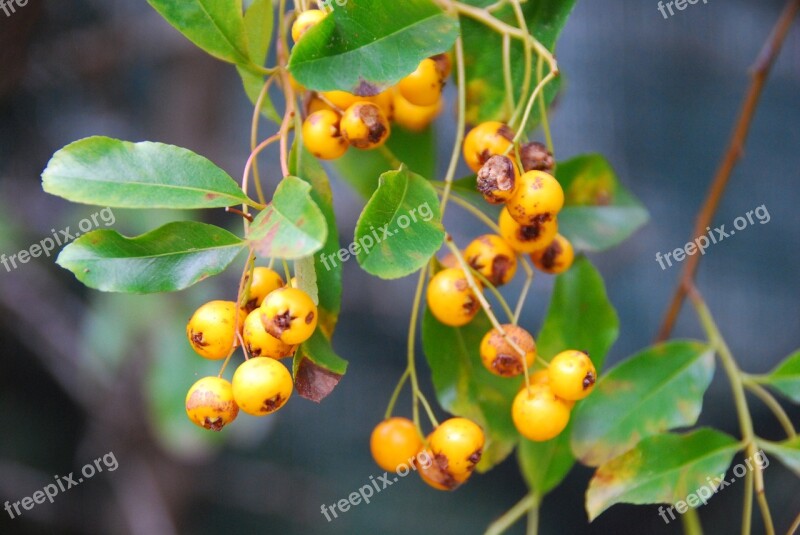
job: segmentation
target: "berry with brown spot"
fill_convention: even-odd
[[[246,315],[245,311],[238,308],[235,302],[216,300],[206,303],[197,309],[189,321],[186,330],[188,340],[195,352],[207,359],[218,360],[227,357],[238,342],[235,328],[238,313],[238,323],[239,333],[241,333]]]
[[[533,141],[521,145],[519,151],[521,163],[525,172],[536,170],[551,173],[555,165],[555,161],[553,155],[544,144]]]
[[[480,303],[470,287],[463,270],[456,268],[447,268],[437,273],[429,282],[426,295],[428,307],[433,315],[443,324],[455,327],[465,325],[471,321],[480,309]]]
[[[322,109],[309,115],[303,123],[302,130],[302,136],[304,144],[309,151],[318,158],[326,160],[336,159],[344,155],[348,148],[348,144],[340,132],[340,117],[335,111]]]
[[[551,244],[558,232],[557,218],[549,214],[544,214],[535,219],[531,225],[522,225],[512,218],[507,208],[503,208],[499,220],[499,225],[503,239],[518,253],[531,253],[545,248]]]
[[[266,297],[260,308],[261,320],[266,332],[288,345],[297,345],[310,338],[316,327],[318,319],[317,307],[307,293],[297,288],[285,287],[274,291]]]
[[[273,291],[284,286],[284,282],[281,276],[276,272],[270,268],[258,266],[253,269],[252,279],[249,290],[249,300],[247,304],[247,310],[252,310],[261,304],[266,296]]]
[[[429,436],[429,449],[434,458],[434,462],[441,469],[452,476],[455,481],[462,483],[468,479],[481,458],[485,441],[485,437],[482,428],[469,419],[457,417],[443,421]]]
[[[510,158],[502,155],[494,155],[487,160],[480,169],[477,174],[477,190],[481,193],[485,200],[491,204],[500,204],[509,201],[515,194],[518,188],[520,180],[519,173],[516,166]]]
[[[529,171],[522,175],[519,186],[514,195],[506,202],[506,207],[513,219],[522,225],[531,225],[539,218],[546,215],[555,216],[560,212],[564,204],[564,192],[560,184],[553,176],[541,171]]]
[[[187,415],[192,422],[205,429],[219,431],[237,417],[239,409],[233,397],[231,383],[224,379],[212,375],[201,379],[194,383],[187,393],[185,404]]]
[[[483,338],[480,345],[480,355],[484,367],[493,374],[504,377],[513,377],[522,374],[525,368],[530,367],[536,359],[536,346],[533,337],[524,329],[516,325],[506,324],[503,327],[507,337],[525,352],[524,363],[522,357],[496,328],[486,333]]]
[[[550,378],[550,384],[555,394],[563,399],[577,401],[586,397],[593,391],[597,378],[597,373],[594,365],[586,352],[575,350],[568,350],[560,353],[554,357],[550,363],[548,370]]]
[[[557,234],[554,240],[547,248],[531,253],[530,257],[535,266],[540,270],[546,273],[553,274],[559,274],[568,270],[574,262],[574,250],[570,241],[560,234]]]
[[[361,101],[353,104],[345,111],[340,123],[341,134],[348,143],[356,148],[365,150],[377,148],[384,144],[390,133],[390,127],[387,117],[378,105],[371,102]]]
[[[297,346],[287,344],[269,334],[264,327],[261,317],[261,311],[257,309],[252,311],[247,317],[244,324],[243,337],[244,343],[248,353],[252,357],[264,356],[275,359],[280,359],[293,356]]]
[[[483,165],[491,156],[504,154],[512,145],[514,133],[507,125],[497,121],[489,121],[480,124],[472,129],[466,136],[463,145],[463,154],[468,167],[477,173]]]
[[[514,277],[517,267],[517,255],[510,245],[501,237],[493,234],[486,234],[474,239],[465,249],[463,255],[468,264],[482,275],[496,287],[506,284]]]
[[[417,106],[431,106],[437,103],[441,97],[442,91],[445,84],[446,76],[440,67],[441,63],[429,58],[425,58],[414,71],[399,81],[397,87],[400,94],[409,102]]]
[[[293,381],[291,375],[285,366],[278,361],[267,357],[253,357],[241,364],[234,373],[232,381],[232,391],[234,400],[241,410],[253,416],[265,416],[278,410],[287,402],[293,391]]]

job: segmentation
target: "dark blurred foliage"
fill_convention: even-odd
[[[351,361],[350,371],[332,396],[319,405],[296,398],[277,416],[264,420],[242,417],[222,437],[198,431],[183,416],[182,397],[195,378],[215,369],[192,354],[184,340],[183,327],[193,308],[208,298],[232,298],[237,270],[180,294],[163,296],[114,296],[86,290],[49,258],[38,258],[10,273],[0,267],[0,437],[0,501],[15,501],[112,450],[119,464],[14,520],[0,511],[0,533],[479,533],[526,492],[513,457],[452,495],[435,492],[410,476],[328,524],[319,508],[345,497],[379,473],[369,457],[368,438],[402,369],[412,281],[383,282],[368,278],[353,261],[345,266],[345,300],[335,346]],[[610,356],[611,365],[651,342],[679,270],[661,271],[653,257],[683,244],[725,144],[747,82],[747,71],[782,7],[780,0],[700,3],[664,21],[652,0],[580,1],[557,50],[567,87],[551,119],[559,158],[591,151],[606,153],[625,183],[651,210],[652,222],[619,249],[591,257],[603,273],[622,322],[621,336]],[[32,1],[8,18],[0,11],[0,252],[11,254],[94,212],[93,207],[75,206],[42,193],[39,176],[52,152],[78,138],[98,134],[136,141],[150,139],[184,146],[205,155],[237,177],[247,156],[250,109],[233,69],[202,54],[139,0]],[[800,172],[800,31],[793,29],[763,97],[742,163],[735,173],[716,221],[723,224],[764,203],[772,219],[708,250],[698,281],[741,363],[748,371],[763,372],[800,345],[798,182]],[[665,526],[654,507],[617,506],[587,526],[582,499],[591,471],[578,467],[544,503],[541,533],[677,533],[679,522]],[[767,491],[780,532],[800,510],[800,483],[775,461],[766,471]],[[707,533],[737,533],[743,486],[734,484],[699,511]],[[737,434],[731,394],[721,373],[708,393],[701,422]],[[197,215],[118,212],[115,228],[128,234],[145,231],[166,220]],[[360,201],[345,185],[333,185],[343,242],[352,234]],[[535,283],[523,324],[538,326],[552,282],[541,276]],[[454,209],[448,222],[460,244],[482,229]],[[758,433],[777,440],[781,431],[760,404],[753,402]],[[701,337],[689,308],[682,315],[675,335]],[[448,116],[439,122],[439,151],[447,155],[454,122]],[[261,159],[268,188],[280,177],[274,152]],[[238,231],[240,223],[232,215],[202,215]],[[800,411],[793,406],[789,415],[800,423]]]

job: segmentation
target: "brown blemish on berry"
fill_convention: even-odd
[[[310,312],[309,312],[305,318],[305,323],[310,325],[314,318],[314,312],[312,311]]]
[[[205,347],[210,344],[204,340],[203,332],[199,332],[191,331],[191,338],[192,344],[198,347]]]
[[[493,204],[498,204],[504,201],[498,196],[498,192],[508,192],[513,190],[516,182],[515,172],[512,161],[507,157],[500,155],[495,155],[487,158],[477,175],[477,188],[487,201]],[[482,156],[487,151],[483,151]]]
[[[251,343],[247,342],[247,350],[251,357],[256,357],[261,356],[262,352],[261,348],[256,347],[256,348],[253,347]]]
[[[500,352],[492,363],[492,367],[499,375],[507,377],[513,377],[518,375],[524,371],[521,359],[514,355]]]
[[[475,314],[480,306],[479,301],[472,296],[474,295],[470,295],[463,305],[463,308],[468,315],[472,315]]]
[[[273,397],[265,400],[262,405],[261,410],[269,413],[273,412],[277,410],[283,405],[283,400],[282,395],[278,394]]]
[[[540,214],[533,217],[533,222],[529,225],[521,225],[518,231],[518,238],[522,241],[534,241],[538,239],[542,231],[543,224],[551,220],[553,216],[549,213]]]
[[[594,385],[596,381],[596,377],[594,372],[590,371],[589,370],[583,379],[582,384],[584,391],[590,388]]]
[[[503,125],[498,129],[497,134],[504,138],[510,142],[513,141],[515,134],[511,128],[506,125]]]
[[[224,427],[225,423],[224,419],[220,417],[214,418],[206,417],[203,422],[203,428],[214,431],[220,431]]]
[[[370,103],[358,105],[354,112],[357,118],[359,118],[367,128],[368,134],[366,140],[362,139],[350,139],[349,142],[358,148],[367,148],[381,141],[385,136],[387,132],[387,126],[385,123],[385,119],[377,105]]]
[[[535,170],[547,172],[552,171],[555,161],[552,154],[548,151],[546,146],[541,143],[533,141],[520,146],[520,157],[524,172]]]
[[[470,470],[474,469],[474,465],[475,465],[481,460],[482,454],[482,447],[474,452],[469,456],[468,461],[473,465],[469,467]]]
[[[438,54],[430,58],[435,62],[437,72],[442,80],[443,85],[445,80],[450,75],[451,71],[451,62],[449,56],[443,53],[442,54]]]
[[[460,292],[465,290],[469,287],[467,280],[462,278],[461,279],[457,279],[454,283],[456,290]]]
[[[496,286],[503,284],[507,274],[510,269],[513,261],[505,255],[496,255],[492,262],[492,270],[489,279],[492,284]]]
[[[540,261],[543,267],[548,270],[553,269],[556,263],[556,261],[563,251],[562,247],[558,240],[554,240],[552,244],[548,246],[542,255]]]
[[[276,317],[270,318],[262,313],[261,318],[262,324],[267,332],[275,338],[280,338],[285,331],[291,328],[291,322],[297,317],[292,316],[288,310],[275,316]]]

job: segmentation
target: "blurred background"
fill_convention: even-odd
[[[105,471],[13,520],[0,510],[0,534],[61,533],[168,534],[244,533],[331,534],[479,533],[527,492],[513,457],[452,494],[436,492],[412,475],[328,523],[319,507],[340,500],[381,473],[369,457],[368,439],[404,366],[404,346],[414,278],[388,282],[370,278],[353,262],[345,263],[343,309],[334,344],[351,368],[333,394],[319,405],[296,396],[279,414],[262,420],[244,416],[222,434],[204,432],[187,421],[182,404],[187,389],[198,377],[218,371],[218,363],[198,359],[185,341],[184,325],[195,308],[208,299],[234,299],[238,268],[179,294],[148,296],[111,295],[88,290],[46,256],[9,271],[0,268],[0,501],[16,501],[112,451],[119,468]],[[627,187],[650,208],[651,222],[614,252],[590,256],[606,278],[609,295],[621,318],[621,334],[607,361],[610,366],[652,342],[680,269],[661,270],[654,255],[684,245],[731,130],[748,81],[748,70],[784,5],[781,0],[699,2],[665,21],[654,0],[580,1],[565,30],[557,51],[567,84],[551,119],[559,159],[587,152],[604,152]],[[248,154],[251,109],[234,69],[203,54],[164,22],[143,0],[30,1],[9,18],[0,10],[0,253],[12,254],[96,212],[97,208],[73,205],[41,192],[40,175],[54,151],[79,138],[99,134],[133,141],[152,140],[188,147],[239,177]],[[714,224],[727,223],[764,203],[772,218],[708,249],[697,280],[741,364],[749,372],[765,372],[800,345],[800,215],[800,31],[796,21],[762,98],[742,162],[733,176]],[[655,507],[616,506],[588,525],[582,499],[592,471],[578,466],[544,502],[540,533],[678,533],[679,523],[664,524]],[[765,471],[767,494],[781,534],[800,510],[800,482],[775,461]],[[743,485],[734,484],[698,511],[707,533],[738,533]],[[720,371],[706,397],[702,422],[739,435],[730,391]],[[115,211],[115,229],[127,235],[142,233],[167,221],[201,214]],[[334,192],[342,243],[348,243],[363,202],[348,186],[334,179]],[[522,323],[537,331],[553,281],[543,276],[536,280]],[[460,244],[483,229],[454,208],[446,221]],[[761,404],[752,402],[757,433],[778,440],[781,430]],[[449,154],[454,132],[453,114],[443,114],[437,125],[440,154]],[[268,190],[281,178],[275,153],[260,160]],[[703,337],[688,306],[674,335]],[[221,211],[201,216],[239,232],[241,221]],[[432,391],[421,352],[418,360],[427,393]],[[792,420],[800,424],[800,409],[789,407]],[[407,412],[410,399],[405,395],[397,407]]]

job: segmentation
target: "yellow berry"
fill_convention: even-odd
[[[185,402],[187,415],[192,422],[199,426],[209,430],[218,431],[237,417],[239,409],[233,398],[231,383],[219,377],[210,376],[198,380],[188,391]]]
[[[227,357],[238,342],[235,329],[238,314],[238,328],[241,333],[246,312],[238,308],[234,302],[216,300],[207,303],[198,308],[187,324],[187,337],[193,349],[200,355],[207,359],[216,360]]]
[[[307,149],[318,158],[327,160],[339,158],[347,151],[348,145],[340,131],[340,118],[338,114],[330,110],[320,110],[309,115],[303,123],[302,132],[303,141]]]
[[[394,417],[383,421],[376,426],[371,434],[370,443],[371,454],[378,466],[387,471],[395,471],[402,465],[409,466],[414,460],[415,455],[422,449],[423,443],[416,428],[410,419],[398,417]]]
[[[235,372],[232,381],[232,390],[234,399],[241,410],[254,416],[262,416],[270,414],[278,410],[287,402],[293,391],[293,381],[291,375],[285,366],[278,361],[267,357],[253,357],[241,364]]]
[[[402,79],[397,85],[399,93],[409,102],[417,106],[432,106],[440,99],[445,82],[445,79],[439,69],[439,66],[435,60],[428,58],[423,60],[413,72]]]
[[[485,441],[483,430],[471,420],[465,418],[455,417],[442,422],[431,434],[429,440],[429,448],[435,460],[459,483],[466,481],[472,473],[476,464],[480,461]]]
[[[390,133],[390,128],[388,120],[379,106],[373,103],[365,101],[359,101],[347,108],[340,122],[340,131],[345,140],[351,145],[360,149],[371,149],[379,147],[384,144]]]
[[[261,320],[266,331],[273,336],[290,345],[299,344],[310,338],[316,327],[318,319],[317,307],[308,295],[303,291],[297,288],[284,287],[274,291],[267,296],[259,309],[261,313]]]
[[[443,324],[456,327],[465,325],[471,321],[480,309],[479,301],[469,286],[466,276],[462,270],[457,268],[447,268],[439,272],[430,280],[427,290],[427,304],[432,314]]]
[[[588,396],[594,388],[597,378],[597,373],[595,367],[587,354],[577,350],[568,350],[560,353],[553,358],[548,368],[550,380],[550,385],[554,393],[561,398],[575,401],[580,400]]]
[[[515,133],[505,124],[495,121],[488,121],[480,124],[472,129],[465,138],[463,146],[463,152],[466,163],[476,174],[485,162],[493,155],[501,155],[512,146],[511,142]]]
[[[299,14],[292,26],[291,32],[293,40],[297,43],[308,30],[323,20],[327,15],[327,13],[323,11],[315,9],[310,9]]]
[[[485,200],[491,204],[500,204],[509,201],[515,194],[519,188],[520,177],[516,165],[509,157],[500,155],[493,155],[487,159],[478,172],[476,185],[478,190],[483,196]]]
[[[499,220],[499,225],[503,239],[516,251],[520,253],[531,253],[544,249],[552,243],[558,232],[557,218],[548,214],[542,216],[530,225],[522,225],[513,219],[505,207],[501,212]]]
[[[480,356],[485,368],[493,374],[505,377],[512,377],[522,374],[526,368],[532,365],[536,357],[536,346],[533,337],[524,329],[515,325],[507,324],[503,326],[507,337],[525,352],[525,363],[519,354],[497,329],[493,329],[484,336],[480,345]]]
[[[554,394],[549,384],[543,384],[539,383],[523,389],[516,396],[512,405],[512,418],[516,428],[525,438],[534,441],[544,441],[549,440],[559,435],[567,425],[570,417],[570,406],[563,400]]]
[[[523,225],[530,225],[544,215],[556,216],[561,210],[564,204],[564,192],[560,184],[553,176],[541,171],[528,171],[520,179],[520,183],[513,197],[507,201],[506,206],[513,219]]]
[[[517,268],[517,257],[515,251],[499,236],[492,234],[486,234],[474,239],[466,248],[463,254],[465,259],[470,266],[481,274],[496,287],[506,284],[513,278]]]
[[[537,268],[542,271],[551,274],[559,274],[568,270],[571,266],[574,260],[574,250],[572,245],[562,234],[557,234],[552,243],[546,248],[535,252],[530,255],[532,261]]]
[[[252,282],[250,283],[248,307],[250,309],[260,306],[266,296],[274,290],[284,286],[284,281],[278,273],[268,267],[254,267],[252,278]]]
[[[395,123],[408,130],[414,132],[418,132],[422,131],[432,123],[440,112],[442,107],[442,101],[440,98],[435,104],[428,106],[418,106],[411,103],[407,100],[398,92],[394,92],[394,118]]]
[[[248,354],[253,357],[263,356],[275,359],[280,359],[292,356],[295,352],[296,346],[290,345],[285,343],[271,335],[265,329],[261,317],[261,311],[257,309],[251,312],[247,317],[244,324],[243,338]]]

